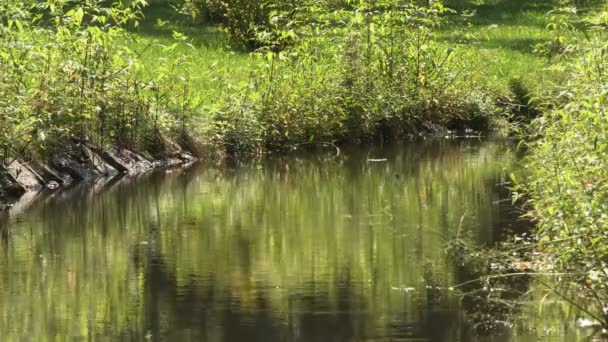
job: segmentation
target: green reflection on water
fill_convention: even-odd
[[[505,181],[516,158],[508,142],[438,141],[383,148],[373,148],[352,152],[291,155],[228,167],[196,166],[185,171],[163,172],[92,188],[80,186],[34,204],[28,212],[15,215],[2,227],[2,253],[0,257],[0,331],[5,342],[27,337],[37,341],[108,337],[113,339],[270,341],[277,340],[341,340],[426,338],[432,340],[467,340],[460,321],[461,315],[457,299],[431,289],[459,282],[458,274],[443,252],[445,242],[459,231],[472,233],[480,243],[495,241],[509,219],[500,204],[504,197],[497,184]],[[371,162],[367,159],[388,159],[384,162]]]

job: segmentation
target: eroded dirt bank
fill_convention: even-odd
[[[114,148],[104,149],[97,148],[85,142],[75,141],[66,141],[61,152],[54,154],[43,161],[36,159],[27,160],[21,159],[15,159],[8,162],[6,167],[0,167],[0,210],[11,206],[24,197],[35,197],[37,193],[47,189],[51,191],[80,182],[94,182],[100,179],[110,179],[123,175],[130,175],[144,173],[158,168],[188,165],[198,161],[200,156],[175,144],[171,143],[164,147],[163,153],[155,155],[138,153],[125,149]]]

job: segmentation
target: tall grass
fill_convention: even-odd
[[[113,146],[157,153],[165,148],[165,136],[183,134],[193,111],[200,101],[189,85],[190,56],[182,49],[188,45],[182,35],[174,33],[171,44],[157,49],[157,58],[170,55],[153,73],[148,73],[148,67],[140,57],[150,46],[134,46],[128,44],[134,40],[126,28],[138,26],[144,1],[118,2],[107,7],[105,1],[93,1],[82,4],[72,1],[61,2],[32,0],[27,2],[3,2],[0,21],[0,68],[3,80],[0,86],[0,165],[7,165],[16,158],[23,158],[32,153],[39,158],[46,158],[65,148],[65,139],[74,139],[101,147]]]
[[[529,1],[516,0],[480,2],[448,1],[446,5],[455,8],[457,13],[443,12],[432,29],[432,39],[419,47],[437,52],[451,51],[450,72],[458,76],[460,89],[468,91],[454,96],[455,102],[444,97],[442,106],[426,106],[427,114],[395,115],[401,109],[392,108],[393,114],[386,111],[396,103],[391,103],[390,98],[400,103],[411,102],[413,96],[402,93],[403,99],[394,98],[394,89],[383,88],[371,93],[365,88],[352,89],[351,81],[378,85],[371,78],[388,76],[384,70],[369,68],[371,64],[388,62],[393,56],[378,54],[366,55],[370,44],[366,44],[364,27],[355,28],[353,34],[347,34],[343,23],[356,13],[366,13],[371,3],[362,2],[359,6],[342,6],[338,12],[331,10],[335,4],[308,8],[298,13],[305,18],[295,18],[289,23],[276,23],[273,35],[266,36],[266,44],[273,47],[277,36],[295,34],[300,41],[269,63],[265,62],[264,52],[247,53],[221,30],[177,15],[167,6],[152,5],[146,16],[147,20],[138,32],[143,43],[168,44],[171,30],[185,31],[198,50],[193,53],[194,87],[203,93],[203,105],[200,112],[208,127],[218,127],[217,136],[233,137],[228,144],[255,149],[305,145],[310,143],[384,135],[404,135],[455,123],[468,121],[472,117],[497,118],[497,114],[510,111],[517,99],[510,86],[514,80],[521,83],[532,93],[538,94],[561,74],[544,72],[551,61],[538,52],[538,47],[552,40],[552,33],[545,27],[551,22],[548,15],[552,2],[547,0]],[[304,128],[294,135],[295,116],[317,120],[315,112],[330,111],[340,116],[335,126],[322,129]],[[337,84],[327,83],[328,89],[313,91],[314,86],[296,82],[305,72],[311,80],[341,80]],[[303,97],[333,92],[334,99],[323,101],[325,108],[307,106]],[[398,41],[384,33],[378,35],[374,27],[373,49],[393,46]],[[278,113],[284,110],[261,108],[270,104],[289,105],[288,112],[298,112],[296,116]],[[156,59],[154,49],[150,49],[150,58],[144,57],[153,73],[160,60]],[[159,27],[155,19],[162,15],[171,20],[170,24]],[[289,122],[291,133],[283,132],[281,121]],[[307,30],[314,23],[318,36],[311,35]],[[263,107],[254,104],[259,97],[266,99]],[[235,137],[247,137],[246,141],[234,142]],[[467,125],[478,128],[486,126],[468,122]],[[277,88],[292,94],[274,93]],[[235,118],[245,114],[250,121]],[[375,12],[371,21],[382,16]],[[261,84],[270,80],[276,85]],[[295,83],[280,83],[288,79]],[[408,69],[408,77],[415,73]],[[341,104],[334,100],[341,97]],[[431,102],[439,100],[431,96]],[[370,24],[377,28],[378,22]],[[408,82],[417,82],[411,77]],[[322,60],[323,66],[316,66]]]

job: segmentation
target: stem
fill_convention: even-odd
[[[551,287],[547,284],[540,280],[538,280],[540,284],[548,288],[549,290],[557,295],[561,298],[569,303],[587,314],[594,319],[600,323],[605,326],[608,325],[608,322],[594,314],[589,311],[582,306],[575,302],[571,299],[570,298]]]

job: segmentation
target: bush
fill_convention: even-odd
[[[208,22],[219,22],[235,43],[247,49],[255,49],[266,45],[271,39],[275,44],[279,41],[278,37],[271,37],[279,27],[293,27],[299,11],[305,10],[305,5],[310,7],[307,0],[219,0],[186,0],[184,4],[185,9],[195,18],[205,18]],[[294,37],[283,36],[281,45],[287,45]]]
[[[552,104],[544,115],[533,122],[534,127],[539,133],[539,139],[531,143],[526,165],[531,174],[520,189],[529,199],[532,210],[529,214],[538,221],[537,236],[543,253],[547,256],[546,260],[560,271],[566,273],[559,286],[564,293],[570,293],[572,300],[587,308],[590,314],[605,326],[608,326],[608,252],[608,124],[606,117],[608,106],[608,83],[606,51],[608,11],[597,11],[592,17],[586,20],[591,29],[586,34],[589,40],[570,42],[577,45],[578,57],[569,62],[570,78],[568,83],[556,89],[554,98],[547,100]]]
[[[381,3],[361,2],[351,10],[328,11],[308,7],[311,25],[301,26],[294,32],[299,39],[280,53],[270,49],[261,49],[252,55],[252,76],[249,81],[226,90],[227,96],[217,112],[220,134],[236,150],[283,149],[312,144],[326,144],[338,140],[353,140],[403,137],[440,127],[474,126],[481,129],[486,128],[489,115],[493,111],[490,99],[472,88],[464,94],[465,84],[470,88],[476,86],[475,80],[469,78],[467,58],[454,49],[447,49],[438,43],[435,34],[446,10],[438,1],[426,7],[386,0]],[[275,37],[289,35],[285,31],[276,28]]]
[[[155,79],[147,78],[139,58],[140,53],[128,48],[129,34],[125,28],[138,23],[144,1],[116,2],[107,8],[108,1],[96,0],[82,4],[78,1],[46,2],[33,1],[28,3],[14,1],[0,4],[0,78],[0,156],[3,162],[22,155],[28,150],[44,154],[48,140],[60,141],[66,138],[74,138],[100,146],[115,145],[121,148],[140,149],[146,147],[146,142],[172,126],[184,126],[195,102],[188,92],[188,78],[174,73],[176,64],[187,64],[187,57],[175,58],[166,64],[166,70],[161,70]],[[176,35],[177,43],[165,49],[170,50],[183,41],[183,37]]]

